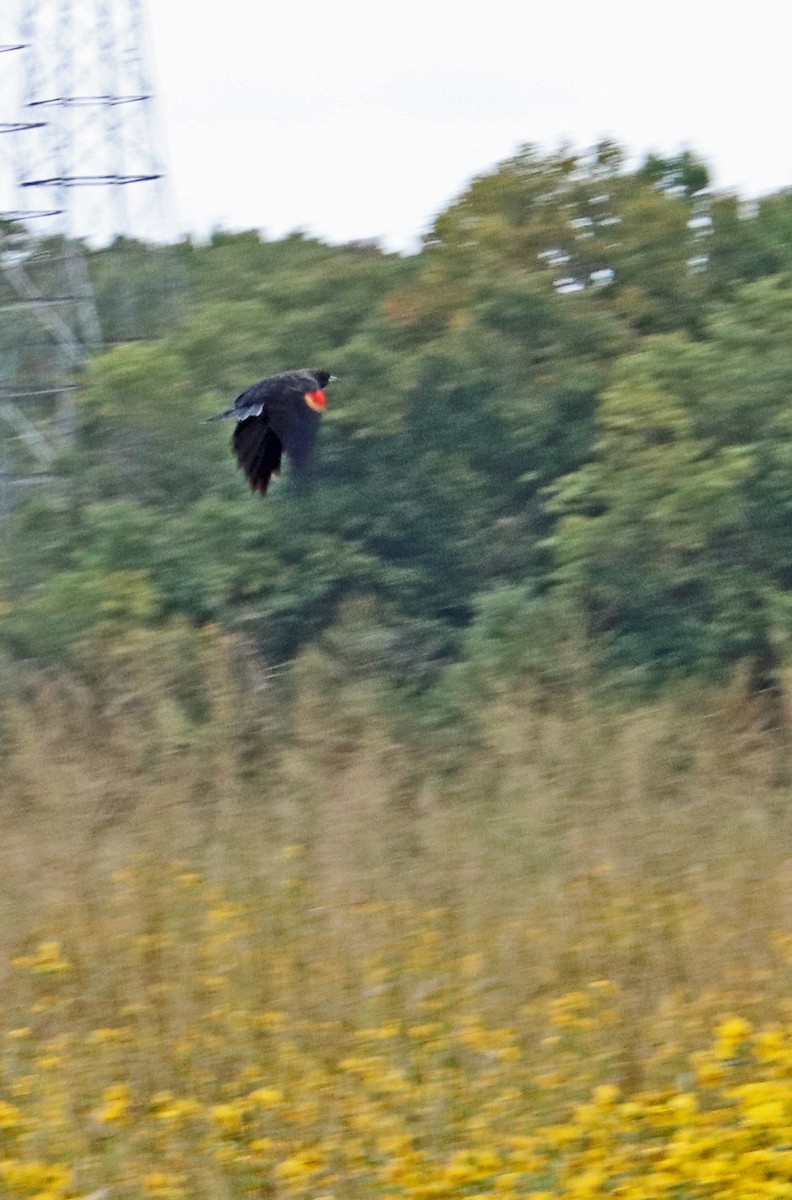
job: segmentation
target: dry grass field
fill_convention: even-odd
[[[365,681],[324,691],[310,662],[303,670],[288,732],[266,686],[242,681],[221,639],[207,634],[204,647],[205,711],[191,723],[144,656],[103,689],[47,679],[7,697],[2,711],[3,836],[0,842],[0,1194],[42,1200],[92,1200],[395,1197],[507,1200],[568,1197],[781,1199],[792,1194],[792,822],[783,748],[734,690],[694,693],[625,713],[581,693],[555,709],[516,692],[488,704],[475,745],[432,755],[400,734]]]

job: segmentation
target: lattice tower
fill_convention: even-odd
[[[0,474],[13,478],[47,475],[55,457],[75,431],[74,397],[86,358],[104,342],[87,261],[100,251],[114,254],[132,239],[154,244],[171,236],[161,154],[158,147],[142,0],[11,0],[12,7],[0,24],[0,172],[0,184],[7,196],[0,220],[0,416],[11,436],[4,438]],[[114,314],[114,336],[136,337],[135,314],[128,311],[121,320]]]

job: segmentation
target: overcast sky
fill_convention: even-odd
[[[221,4],[187,5],[181,0],[147,0],[155,79],[177,231],[205,234],[213,228],[260,228],[274,236],[301,227],[332,241],[374,237],[390,248],[409,247],[438,211],[471,179],[528,140],[552,149],[564,138],[583,148],[606,134],[635,154],[691,147],[710,163],[716,184],[752,196],[792,184],[789,51],[792,17],[783,0],[755,0],[749,5],[673,0],[646,5],[620,0],[454,0],[402,0],[398,3],[226,0]]]

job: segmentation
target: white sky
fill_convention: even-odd
[[[792,148],[789,134],[792,13],[785,0],[755,0],[749,5],[709,0],[665,0],[651,4],[613,0],[401,0],[399,4],[306,0],[223,0],[222,4],[187,4],[182,0],[147,0],[156,85],[177,230],[202,235],[214,228],[261,228],[274,237],[299,227],[333,241],[377,237],[389,248],[406,248],[468,180],[530,140],[552,149],[564,138],[583,148],[607,134],[636,154],[692,148],[710,163],[716,186],[751,196],[792,184]]]

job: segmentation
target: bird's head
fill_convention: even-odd
[[[317,412],[322,412],[326,409],[327,403],[327,398],[323,389],[331,382],[335,380],[335,376],[323,370],[312,370],[311,374],[316,381],[318,386],[315,390],[307,391],[304,396],[305,401],[309,408]]]

